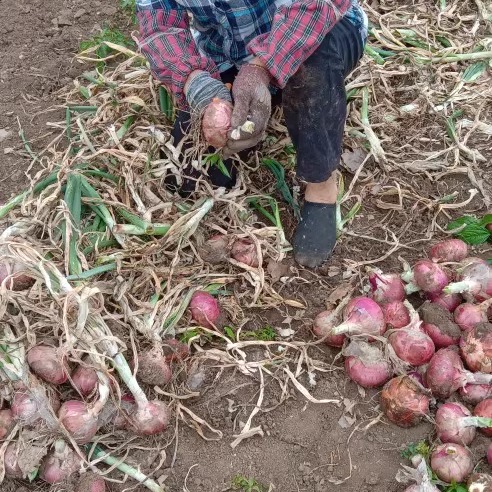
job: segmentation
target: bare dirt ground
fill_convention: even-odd
[[[215,492],[230,490],[234,477],[240,475],[282,492],[321,492],[336,489],[342,492],[401,491],[406,487],[396,483],[395,476],[402,460],[400,453],[407,445],[430,437],[431,424],[424,424],[412,429],[400,429],[379,418],[377,391],[363,391],[345,377],[340,360],[334,360],[337,351],[321,346],[317,358],[333,366],[319,377],[311,391],[313,398],[341,400],[338,405],[309,403],[297,390],[281,387],[275,377],[266,381],[261,412],[254,418],[254,426],[260,426],[263,434],[246,440],[233,449],[231,443],[259,399],[259,383],[230,368],[204,367],[201,372],[206,381],[197,387],[201,397],[182,402],[223,435],[204,429],[206,440],[201,437],[192,423],[171,428],[159,443],[148,441],[150,453],[141,445],[128,460],[154,476],[163,478],[170,491]],[[36,0],[26,3],[4,0],[1,5],[0,34],[2,41],[0,53],[0,201],[22,190],[27,184],[25,173],[30,159],[18,134],[20,127],[33,150],[44,148],[57,133],[46,123],[63,120],[65,111],[52,107],[57,103],[54,93],[80,75],[85,68],[73,59],[80,41],[96,33],[106,21],[130,31],[129,19],[119,11],[117,2],[88,1]],[[345,259],[357,257],[361,264],[378,259],[378,266],[388,271],[401,266],[396,255],[390,255],[394,237],[407,244],[404,257],[409,261],[421,255],[429,241],[428,224],[435,211],[432,207],[395,194],[381,195],[382,187],[394,189],[402,182],[409,184],[430,203],[438,197],[455,193],[457,201],[467,200],[470,184],[465,170],[431,181],[400,169],[382,176],[376,163],[371,162],[362,177],[365,181],[362,211],[352,223],[349,233],[338,246],[330,263],[319,275],[297,270],[291,261],[285,261],[282,279],[275,285],[284,296],[301,300],[309,307],[301,312],[293,308],[247,311],[248,322],[243,329],[258,330],[268,325],[292,327],[297,339],[309,339],[312,320],[326,305],[326,300],[336,287],[344,282],[342,265]],[[473,169],[490,194],[492,183],[490,164],[492,152],[489,148],[487,163]],[[37,490],[37,486],[7,480],[1,487],[1,491]],[[479,435],[471,448],[476,462],[483,455],[489,440]],[[479,194],[468,206],[468,210],[482,213],[487,209]],[[111,484],[110,490],[146,490],[130,480],[125,485]],[[394,87],[405,84],[405,74],[387,74]],[[183,373],[176,376],[178,381],[197,369],[183,366]],[[406,91],[399,103],[412,102],[412,95]],[[286,216],[286,229],[290,233],[295,223]],[[262,351],[256,348],[249,358],[262,358]],[[490,258],[490,249],[479,248],[478,253]],[[158,455],[154,450],[167,444],[167,449]],[[390,141],[399,139],[394,135],[384,135]],[[384,227],[391,222],[391,236]],[[384,114],[373,117],[383,122]]]

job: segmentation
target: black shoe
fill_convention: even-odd
[[[336,243],[336,204],[331,204],[315,203],[306,201],[301,210],[301,218],[293,238],[294,259],[301,265],[311,268],[319,267],[329,258]]]

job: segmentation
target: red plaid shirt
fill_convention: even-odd
[[[137,0],[137,15],[140,27],[140,48],[150,62],[153,75],[172,91],[181,107],[186,106],[183,90],[189,74],[194,70],[204,70],[219,78],[219,72],[235,65],[239,65],[253,56],[263,60],[276,86],[283,88],[302,63],[314,52],[331,29],[357,2],[353,0],[248,0],[229,2],[210,2],[187,0]],[[190,26],[190,11],[192,15],[198,35],[193,36]],[[226,8],[218,9],[217,4],[226,4]]]

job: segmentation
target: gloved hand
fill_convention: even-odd
[[[269,88],[271,77],[265,67],[250,63],[242,66],[234,82],[232,91],[234,100],[234,107],[231,122],[231,130],[228,141],[224,150],[224,154],[226,157],[241,151],[255,146],[262,138],[266,129],[271,113],[271,96]],[[247,121],[251,122],[252,131],[250,132],[238,128],[242,127]]]

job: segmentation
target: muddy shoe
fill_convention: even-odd
[[[296,261],[300,264],[309,268],[319,267],[329,258],[336,243],[336,205],[310,202],[305,202],[301,211],[301,219],[294,235],[293,242],[294,256]]]

